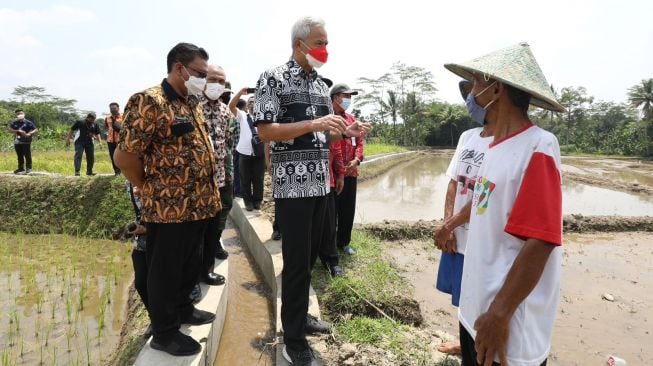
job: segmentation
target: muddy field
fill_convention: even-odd
[[[650,305],[653,301],[653,233],[629,232],[630,233],[570,234],[565,236],[561,298],[553,338],[553,346],[549,364],[562,366],[583,365],[601,365],[606,359],[606,355],[613,354],[627,360],[629,365],[649,365],[653,360],[653,309]],[[442,330],[451,334],[457,334],[457,309],[450,304],[450,297],[435,290],[434,286],[440,255],[429,240],[387,241],[388,252],[397,266],[414,287],[416,299],[419,303],[425,319],[425,327],[433,333]]]

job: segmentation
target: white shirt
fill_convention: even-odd
[[[247,113],[237,108],[237,120],[239,124],[240,128],[240,133],[239,140],[236,147],[237,152],[241,154],[250,156],[254,155],[251,142],[252,136],[251,130],[248,123],[247,118]]]
[[[562,200],[560,170],[560,155],[558,142],[554,135],[532,124],[503,139],[492,143],[479,170],[472,203],[472,211],[464,263],[459,313],[459,321],[475,339],[474,323],[480,315],[486,312],[504,283],[509,271],[522,248],[526,238],[534,238],[557,245],[553,250],[546,264],[541,277],[532,291],[517,308],[510,321],[507,354],[508,363],[512,366],[536,366],[541,364],[549,354],[552,331],[559,301],[562,248]]]
[[[453,209],[453,213],[456,214],[472,199],[478,171],[484,158],[486,152],[493,139],[493,136],[485,137],[481,137],[482,127],[467,130],[461,135],[455,152],[447,170],[446,175],[457,183],[456,192]],[[454,229],[454,235],[456,239],[457,247],[457,252],[464,255],[467,241],[469,224],[467,223]]]

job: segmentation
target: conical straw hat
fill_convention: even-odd
[[[520,44],[493,52],[464,63],[451,63],[443,65],[448,70],[467,80],[473,81],[473,74],[481,74],[493,79],[503,82],[530,94],[531,98],[531,104],[538,107],[563,113],[566,109],[558,102],[527,43]]]

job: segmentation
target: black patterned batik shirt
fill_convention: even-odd
[[[292,59],[282,65],[264,72],[259,79],[254,108],[256,123],[292,123],[315,119],[333,113],[328,86],[317,75],[315,71],[306,73],[296,61]],[[290,140],[269,142],[272,150],[271,159],[273,167],[273,198],[299,198],[325,196],[330,190],[328,164],[329,150],[328,133],[312,132]]]

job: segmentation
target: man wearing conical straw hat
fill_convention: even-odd
[[[473,196],[459,307],[460,337],[464,365],[517,365],[530,366],[545,365],[550,349],[552,331],[558,303],[562,252],[562,203],[559,144],[554,135],[534,125],[527,115],[529,105],[563,113],[564,109],[556,100],[528,45],[522,43],[463,63],[445,64],[447,69],[473,83],[473,87],[466,101],[469,112],[493,125],[494,138],[479,169]]]

